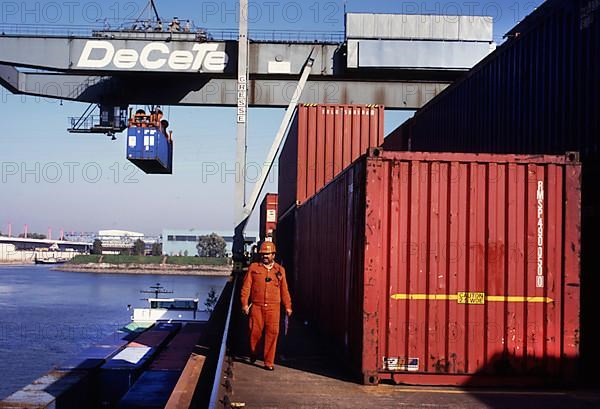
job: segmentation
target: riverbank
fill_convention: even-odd
[[[120,264],[98,263],[75,264],[71,263],[66,263],[52,268],[52,270],[68,272],[79,272],[105,274],[132,274],[155,275],[205,276],[230,276],[233,267],[226,265],[184,265],[162,264]]]
[[[93,274],[53,271],[45,265],[31,265],[19,267],[0,266],[0,309],[2,313],[0,328],[0,373],[5,374],[0,382],[0,400],[31,384],[52,369],[65,363],[72,362],[88,347],[104,343],[110,337],[114,342],[114,333],[131,322],[132,308],[148,307],[148,302],[144,298],[151,295],[139,292],[159,282],[174,293],[163,297],[197,298],[201,310],[213,289],[218,297],[229,277],[214,276],[170,276],[164,277],[127,274]],[[28,392],[38,397],[49,397],[64,386],[63,378],[44,392],[42,385],[31,385],[39,389]],[[69,407],[75,408],[85,408],[78,400]],[[90,360],[84,364],[93,364],[99,360]],[[41,407],[31,404],[27,407]]]

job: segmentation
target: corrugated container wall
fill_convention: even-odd
[[[273,234],[276,228],[278,216],[277,217],[278,205],[278,195],[273,193],[269,193],[265,195],[260,207],[260,224],[259,228],[260,232],[260,240],[263,241],[266,239],[273,242]]]
[[[510,32],[507,41],[466,75],[417,112],[410,124],[412,136],[412,150],[419,151],[521,153],[561,154],[567,151],[579,151],[583,160],[599,158],[600,108],[600,75],[600,8],[587,7],[589,1],[549,0]]]
[[[279,199],[279,214],[282,218],[292,206],[303,203],[371,147],[381,146],[384,135],[384,107],[372,105],[299,105],[280,155],[278,167],[279,171],[278,187]]]
[[[296,211],[296,277],[294,297],[299,315],[313,323],[368,384],[383,379],[416,384],[548,384],[573,382],[579,342],[579,268],[580,166],[573,157],[383,152],[374,148],[368,157],[359,160]]]
[[[381,146],[384,150],[401,151],[406,151],[410,149],[410,134],[411,128],[409,124],[413,119],[408,119],[403,125],[397,128],[385,137],[384,141]]]
[[[277,261],[285,268],[289,287],[291,293],[294,294],[295,284],[296,279],[295,274],[294,257],[294,253],[296,246],[295,242],[296,232],[296,211],[290,211],[283,217],[278,220],[277,228],[274,236],[277,249]]]
[[[181,329],[181,323],[176,323],[163,322],[155,324],[152,328],[147,330],[137,337],[127,345],[130,347],[145,347],[160,348],[167,343],[174,334]]]
[[[5,398],[0,401],[0,408],[10,409],[23,408],[54,408],[58,409],[67,408],[89,409],[98,408],[93,400],[95,389],[94,383],[95,379],[90,372],[82,370],[83,371],[52,371],[35,380],[29,385]]]
[[[199,341],[201,336],[207,332],[207,323],[194,323],[192,322],[185,325],[151,363],[149,369],[155,371],[182,371],[187,363],[189,358]]]
[[[346,38],[371,39],[381,40],[386,39],[397,39],[416,40],[420,39],[431,40],[462,41],[472,41],[493,42],[493,18],[489,16],[464,16],[413,14],[346,13],[345,18]]]
[[[116,409],[164,409],[177,383],[181,373],[180,371],[150,370],[143,373],[140,377],[119,402]]]
[[[585,0],[548,0],[510,32],[507,41],[463,78],[451,86],[416,113],[413,119],[403,125],[404,131],[394,131],[396,135],[411,134],[411,150],[447,152],[536,153],[560,154],[566,151],[579,151],[583,165],[582,200],[582,328],[581,347],[585,381],[597,380],[596,372],[600,364],[600,330],[596,322],[597,294],[600,287],[600,265],[597,255],[597,233],[600,229],[600,87],[600,8],[593,2]],[[390,137],[383,145],[392,144],[394,137]]]

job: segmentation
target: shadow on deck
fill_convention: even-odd
[[[358,408],[455,408],[526,409],[539,408],[552,409],[600,408],[600,393],[581,391],[474,388],[400,386],[382,383],[378,386],[366,386],[359,384],[343,363],[337,360],[334,353],[321,344],[310,328],[295,320],[291,320],[287,337],[281,333],[275,372],[270,372],[262,369],[262,360],[250,365],[248,358],[246,322],[244,317],[237,317],[230,347],[233,377],[228,397],[232,403],[245,403],[245,408],[327,409]]]

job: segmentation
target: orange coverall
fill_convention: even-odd
[[[264,364],[269,367],[274,365],[279,326],[281,304],[282,302],[286,310],[291,310],[291,298],[289,292],[284,268],[275,262],[270,270],[261,263],[251,263],[244,279],[241,291],[241,306],[245,307],[252,303],[249,315],[250,348],[252,357],[257,357],[257,349],[264,329],[265,333],[264,346]]]

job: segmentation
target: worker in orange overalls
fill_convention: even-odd
[[[251,362],[254,363],[258,354],[258,346],[264,332],[264,369],[274,371],[274,362],[279,331],[281,303],[282,303],[289,318],[292,312],[291,298],[289,292],[284,268],[274,261],[276,249],[272,242],[263,242],[260,247],[261,262],[252,263],[245,275],[241,291],[241,304],[243,313],[250,316],[249,321]]]

